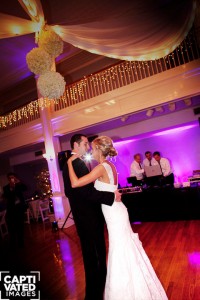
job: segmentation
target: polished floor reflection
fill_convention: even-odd
[[[7,238],[0,242],[1,253],[0,258],[0,271],[10,270],[17,274],[25,274],[31,271],[40,271],[41,277],[40,285],[41,295],[41,300],[84,300],[84,273],[80,245],[76,230],[74,226],[63,230],[53,231],[50,222],[43,223],[37,222],[33,222],[30,224],[25,224],[25,248],[14,248],[10,249]],[[139,236],[155,270],[167,293],[170,300],[185,300],[187,299],[200,300],[200,282],[199,278],[200,270],[200,220],[194,221],[154,222],[132,224],[133,230],[139,233]],[[107,237],[107,232],[105,228],[106,243],[108,248]]]

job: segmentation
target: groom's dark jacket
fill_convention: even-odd
[[[95,234],[95,228],[99,223],[103,221],[103,217],[101,208],[101,204],[105,204],[111,206],[114,201],[114,193],[97,191],[94,187],[93,183],[88,184],[82,187],[76,188],[72,188],[69,176],[68,166],[66,162],[63,168],[63,178],[65,191],[65,195],[68,197],[70,204],[73,216],[79,235],[86,231]],[[74,170],[78,178],[79,178],[89,173],[89,171],[86,165],[83,160],[77,158],[72,162]]]

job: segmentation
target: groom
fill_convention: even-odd
[[[101,208],[101,204],[112,205],[114,201],[121,201],[121,194],[117,191],[114,193],[97,191],[94,187],[93,182],[85,186],[77,188],[72,188],[70,181],[67,163],[65,163],[63,170],[63,178],[65,190],[65,194],[69,200],[75,224],[80,240],[83,258],[85,273],[85,280],[86,284],[85,291],[85,300],[102,300],[104,291],[107,270],[106,267],[106,251],[104,235],[104,220]],[[87,153],[90,147],[87,137],[82,134],[74,134],[70,141],[72,152],[72,154],[77,154],[81,157]],[[81,158],[77,158],[72,162],[74,170],[78,178],[81,177],[89,173],[87,166]]]

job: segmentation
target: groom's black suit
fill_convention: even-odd
[[[106,252],[104,236],[104,220],[101,208],[101,204],[112,205],[114,201],[114,193],[97,191],[94,187],[93,182],[87,185],[79,188],[72,188],[70,181],[68,167],[66,162],[63,169],[63,176],[65,191],[65,195],[68,197],[77,231],[80,238],[84,264],[86,281],[86,294],[85,299],[90,300],[96,300],[103,299],[103,294],[106,276]],[[89,173],[89,171],[83,160],[77,158],[72,162],[74,170],[78,178],[79,178]]]

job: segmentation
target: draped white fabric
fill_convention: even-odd
[[[196,2],[191,0],[157,0],[159,1],[148,0],[144,1],[138,0],[132,1],[123,1],[115,6],[113,0],[113,11],[109,14],[110,5],[105,0],[102,20],[98,17],[94,21],[93,12],[96,16],[96,8],[88,10],[88,19],[86,16],[84,21],[80,15],[81,24],[77,24],[77,11],[78,7],[74,4],[74,25],[73,22],[73,15],[71,15],[70,24],[66,16],[66,22],[62,21],[59,25],[60,35],[64,41],[84,50],[94,53],[110,57],[127,60],[153,60],[165,56],[174,50],[184,39],[191,27],[194,20],[195,14]],[[35,21],[39,15],[39,23],[2,14],[0,15],[1,19],[0,24],[1,29],[0,38],[6,38],[16,36],[17,25],[21,28],[17,33],[19,35],[38,31],[43,16],[43,12],[40,0],[25,1],[19,0],[24,9],[24,2],[27,2],[26,11],[31,7],[29,15]],[[15,30],[12,31],[10,26],[15,24]],[[106,16],[106,5],[109,5],[108,13]],[[86,6],[84,7],[87,11],[87,4],[88,0],[85,0]],[[33,16],[34,9],[36,9],[36,17]],[[73,12],[73,6],[71,6],[71,12]],[[80,5],[80,13],[83,8]]]
[[[8,15],[0,13],[0,38],[2,39],[12,37],[18,35],[22,35],[31,33],[36,32],[37,24],[34,22],[24,19],[13,16]]]
[[[185,6],[181,2],[178,6],[173,5],[173,9],[168,16],[164,14],[163,7],[157,7],[157,10],[152,11],[147,9],[146,5],[141,6],[141,0],[134,1],[134,6],[131,6],[129,10],[120,14],[114,18],[110,19],[109,16],[106,20],[78,25],[65,26],[61,26],[61,35],[63,40],[77,47],[97,54],[125,60],[150,60],[162,57],[172,52],[183,40],[191,27],[194,20],[195,10],[195,4],[188,1]]]
[[[18,0],[18,1],[29,16],[32,20],[32,21],[40,23],[44,22],[44,15],[42,6],[40,0],[28,1],[30,0]]]

